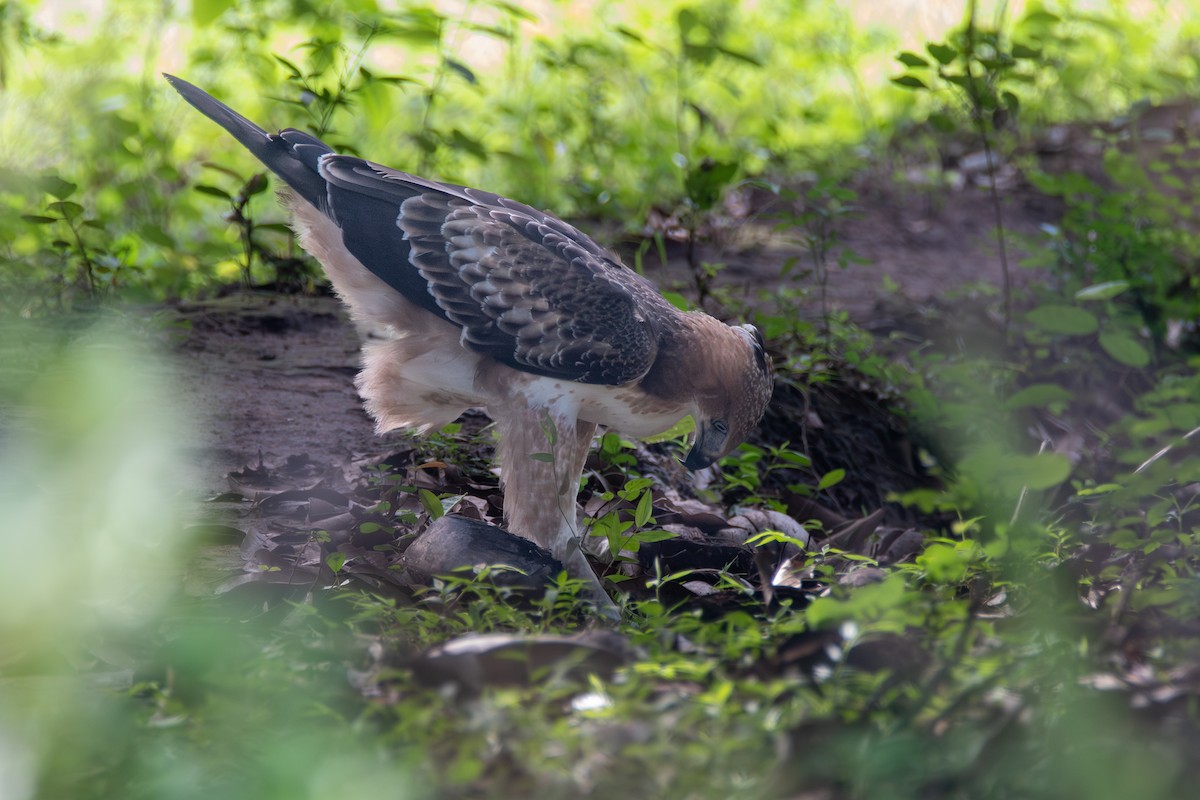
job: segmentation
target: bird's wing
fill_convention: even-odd
[[[673,310],[647,281],[614,261],[613,256],[575,228],[547,214],[487,192],[426,180],[350,156],[326,155],[319,159],[320,174],[328,184],[327,212],[342,230],[345,247],[369,270],[410,299],[461,327],[463,344],[524,371],[588,383],[614,385],[640,379],[655,361],[657,336]]]
[[[337,154],[317,138],[291,128],[272,135],[194,85],[170,75],[166,77],[188,102],[222,126],[289,185],[297,195],[338,224],[343,242],[324,242],[333,252],[344,246],[370,271],[411,301],[460,326],[464,344],[521,370],[583,382],[614,385],[640,379],[655,361],[658,337],[675,311],[646,280],[616,263],[610,254],[578,230],[552,216],[491,193],[427,180],[356,158]]]

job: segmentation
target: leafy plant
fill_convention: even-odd
[[[50,244],[62,253],[69,272],[73,263],[76,274],[75,283],[85,289],[93,299],[100,289],[115,287],[126,264],[127,252],[110,250],[104,245],[93,244],[96,239],[108,240],[111,235],[102,221],[88,214],[83,206],[69,199],[76,194],[78,186],[55,175],[48,175],[40,181],[46,193],[56,199],[46,204],[44,214],[22,214],[21,219],[33,225],[57,226],[66,238],[55,238]]]
[[[1027,43],[1012,40],[1004,31],[1003,19],[991,28],[981,27],[977,20],[977,2],[969,0],[966,22],[947,42],[933,42],[926,45],[929,57],[910,51],[901,52],[897,58],[909,71],[891,80],[897,85],[915,91],[949,90],[956,96],[983,148],[997,244],[1003,279],[1003,312],[1006,333],[1012,320],[1013,292],[1003,211],[997,183],[997,135],[1021,109],[1018,95],[1008,86],[1029,79],[1029,70],[1040,67],[1041,52]],[[953,116],[940,112],[929,117],[936,129],[946,132],[954,130]],[[1028,13],[1027,20],[1054,23],[1058,17],[1038,7]]]

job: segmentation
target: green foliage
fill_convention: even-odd
[[[491,567],[447,577],[409,603],[338,589],[311,592],[272,621],[212,599],[173,596],[178,521],[177,422],[160,418],[172,395],[139,393],[161,382],[146,352],[127,343],[156,337],[150,323],[133,335],[73,334],[27,346],[6,334],[0,392],[34,434],[4,432],[0,535],[16,558],[0,604],[0,738],[9,748],[0,794],[22,797],[297,797],[331,794],[618,796],[1047,797],[1188,797],[1193,767],[1142,708],[1152,708],[1186,739],[1198,722],[1190,673],[1198,614],[1200,389],[1193,326],[1200,313],[1191,141],[1162,142],[1145,152],[1108,140],[1102,175],[1026,173],[1042,192],[1062,199],[1063,219],[1026,242],[1027,265],[1046,270],[995,349],[929,345],[897,362],[825,298],[831,271],[857,261],[842,235],[860,200],[845,176],[862,143],[900,123],[887,111],[905,101],[947,142],[962,122],[990,153],[1016,158],[1029,122],[1097,115],[1195,88],[1196,65],[1159,4],[1142,23],[1119,3],[1095,13],[1030,4],[1016,21],[968,22],[941,40],[900,52],[899,89],[862,83],[872,59],[896,49],[891,38],[855,28],[839,3],[612,4],[603,23],[561,25],[574,11],[481,0],[460,15],[422,4],[197,1],[185,20],[172,4],[112,4],[82,34],[41,31],[23,6],[0,2],[0,135],[0,282],[2,310],[22,316],[99,297],[182,297],[235,280],[312,288],[256,165],[179,104],[155,76],[160,56],[268,126],[301,125],[350,152],[639,230],[652,205],[683,224],[696,298],[737,307],[693,249],[732,186],[814,169],[816,177],[776,192],[788,207],[776,220],[803,240],[809,258],[783,267],[783,289],[751,312],[777,352],[782,383],[815,386],[853,376],[903,404],[938,483],[894,498],[914,512],[920,547],[897,561],[819,544],[793,558],[790,577],[812,591],[768,605],[728,575],[717,582],[745,606],[690,612],[665,600],[694,573],[648,575],[617,630],[637,653],[609,679],[545,674],[533,686],[433,689],[418,678],[414,655],[460,634],[575,632],[581,586],[565,576],[534,601],[488,583]],[[587,525],[620,566],[648,544],[668,538],[655,514],[661,492],[639,468],[635,447],[609,432],[598,448],[607,488]],[[851,469],[814,470],[810,458],[786,444],[744,446],[721,462],[720,497],[779,510],[862,479]],[[379,471],[363,532],[394,531],[452,511],[461,499]],[[432,436],[420,452],[460,465],[469,458],[454,426]],[[758,555],[804,544],[770,530],[750,539]],[[819,321],[798,314],[814,280],[821,294]],[[348,556],[335,550],[323,565],[345,580]],[[806,473],[807,484],[775,488],[782,471]],[[1058,424],[1091,442],[1074,450]],[[132,75],[123,54],[143,53]]]

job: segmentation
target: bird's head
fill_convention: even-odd
[[[707,467],[739,446],[750,434],[762,418],[773,391],[773,375],[771,359],[766,352],[761,334],[753,325],[729,326],[718,323],[720,329],[715,346],[705,354],[703,375],[695,376],[698,390],[693,401],[692,415],[695,422],[695,432],[692,446],[682,462],[690,471]]]

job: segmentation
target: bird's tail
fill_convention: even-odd
[[[317,171],[320,157],[334,152],[330,147],[315,137],[294,129],[286,129],[277,134],[271,134],[191,83],[169,74],[163,74],[166,79],[187,102],[226,130],[266,166],[283,180],[302,198],[324,212],[327,206],[327,193],[326,182]]]

